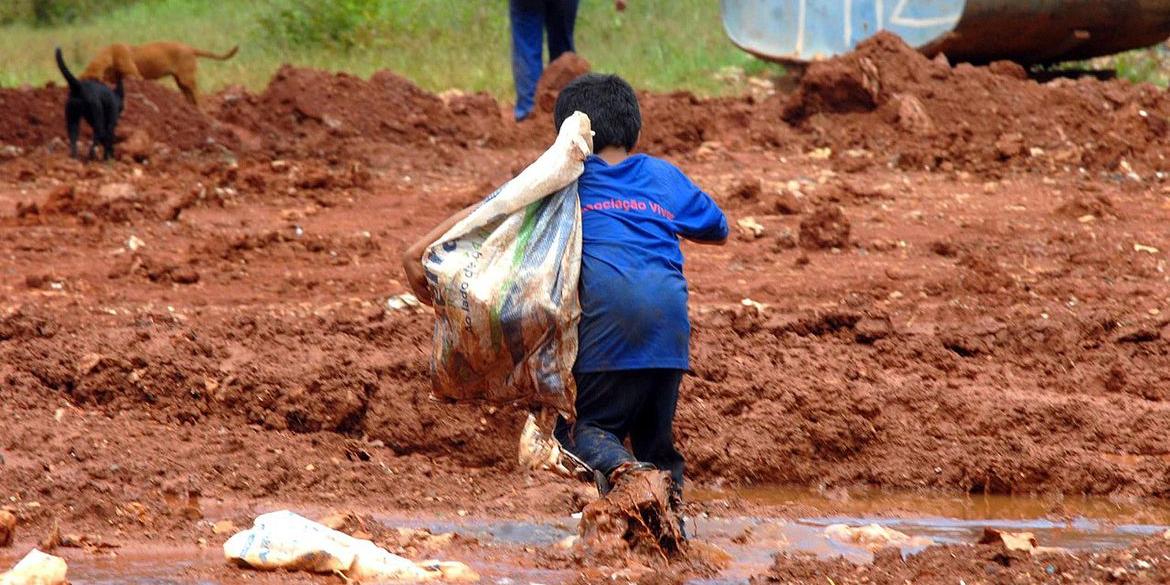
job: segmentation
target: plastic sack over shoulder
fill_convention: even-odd
[[[483,400],[496,403],[519,401],[550,407],[572,417],[576,391],[571,371],[577,354],[577,327],[580,317],[578,290],[581,255],[581,216],[576,182],[593,147],[589,117],[577,111],[562,124],[555,143],[527,168],[484,200],[475,210],[436,241],[422,257],[434,301],[436,317],[432,369],[435,394],[455,400]]]

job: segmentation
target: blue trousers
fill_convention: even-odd
[[[543,70],[543,59],[544,32],[548,32],[549,60],[554,60],[563,53],[575,51],[573,35],[579,0],[509,0],[509,11],[512,39],[512,66],[517,98],[514,114],[517,121],[525,118],[533,111],[536,86]]]
[[[607,475],[623,463],[637,461],[646,462],[671,473],[676,489],[681,491],[684,473],[684,459],[674,446],[673,425],[683,371],[670,369],[633,370],[575,374],[577,389],[576,410],[578,419],[571,425],[562,419],[558,421],[554,435],[563,445],[593,468]],[[623,443],[628,436],[633,452],[627,451]]]

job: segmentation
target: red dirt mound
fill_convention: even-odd
[[[141,129],[153,141],[182,151],[209,148],[218,143],[234,148],[236,141],[230,134],[219,129],[216,121],[188,104],[179,93],[156,82],[128,80],[126,84],[124,112],[116,133],[123,138]],[[64,107],[67,91],[65,87],[52,84],[45,87],[33,89],[0,89],[0,109],[14,123],[0,125],[0,144],[9,144],[25,148],[35,148],[49,143],[58,138],[64,143],[66,137]],[[90,131],[87,124],[82,123],[82,135],[87,144]]]
[[[0,111],[4,112],[6,123],[0,125],[0,143],[13,145],[24,148],[39,146],[58,136],[64,141],[66,134],[64,116],[65,88],[48,86],[43,88],[29,89],[0,89]]]
[[[451,99],[448,103],[388,70],[375,73],[368,81],[346,74],[299,68],[285,65],[276,73],[265,91],[258,95],[244,93],[222,103],[220,118],[226,122],[257,133],[275,146],[310,137],[331,140],[360,137],[367,140],[380,140],[416,144],[438,139],[463,144],[499,139],[504,130],[499,108],[494,99],[483,94],[463,95]]]
[[[882,33],[861,44],[855,52],[811,65],[797,90],[783,105],[783,119],[813,133],[815,140],[836,150],[863,149],[890,157],[890,161],[903,168],[956,168],[985,171],[1009,165],[1039,170],[1069,169],[1154,171],[1164,166],[1162,144],[1167,134],[1170,102],[1156,87],[1119,81],[1059,80],[1044,85],[1021,77],[1019,68],[1000,63],[985,69],[964,64],[952,68],[943,59],[929,60],[892,34]]]
[[[1125,550],[1101,551],[1085,555],[1077,555],[1060,552],[1038,555],[1008,550],[1003,545],[983,545],[975,546],[953,545],[930,547],[920,553],[904,558],[896,547],[877,552],[873,564],[857,565],[842,559],[818,560],[803,556],[778,554],[771,570],[765,575],[753,578],[750,583],[757,585],[780,583],[822,583],[890,585],[908,583],[926,585],[960,583],[1094,583],[1107,582],[1130,583],[1166,583],[1170,573],[1165,563],[1158,563],[1170,549],[1170,544],[1161,538],[1152,538]]]
[[[119,126],[119,135],[129,135],[135,129],[143,129],[153,141],[181,150],[214,149],[217,143],[231,149],[238,148],[238,141],[232,134],[221,128],[218,122],[187,102],[182,95],[169,86],[156,82],[130,80],[126,82],[125,112]]]
[[[667,94],[640,92],[638,97],[643,118],[643,126],[638,148],[656,155],[684,154],[697,150],[703,143],[717,143],[723,146],[740,145],[749,141],[774,146],[790,142],[793,135],[789,127],[764,119],[750,99],[740,98],[701,99],[688,92],[675,92]]]
[[[548,65],[537,84],[536,95],[537,106],[542,111],[548,113],[553,112],[557,96],[561,90],[576,78],[591,71],[591,65],[586,59],[575,53],[570,52],[562,55]]]

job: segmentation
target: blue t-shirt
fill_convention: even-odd
[[[582,219],[582,260],[580,286],[582,316],[579,327],[579,349],[574,371],[581,373],[650,368],[689,369],[690,325],[687,310],[687,285],[683,273],[683,258],[678,237],[702,241],[721,241],[729,235],[726,218],[715,202],[671,163],[639,153],[611,166],[598,156],[589,156],[578,182]]]

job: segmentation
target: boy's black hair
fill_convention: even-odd
[[[555,131],[559,131],[563,122],[576,111],[581,111],[589,117],[594,135],[593,140],[594,152],[598,152],[607,146],[619,146],[632,150],[639,136],[642,122],[638,101],[634,90],[626,81],[616,75],[589,73],[572,80],[558,95],[554,109]]]

